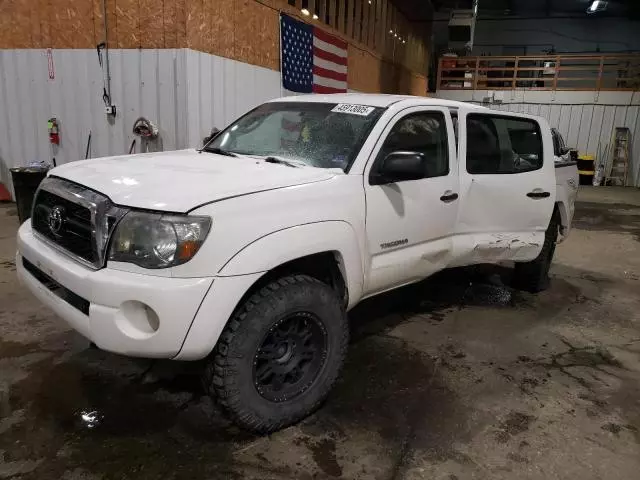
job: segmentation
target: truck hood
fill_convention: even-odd
[[[205,152],[200,153],[193,149],[188,150],[110,157],[79,161],[63,165],[51,170],[51,175],[66,179],[105,194],[115,203],[120,205],[161,211],[186,212],[200,205],[236,196],[327,180],[340,173],[334,169],[323,169],[311,167],[292,167],[285,165],[268,163],[249,157],[234,158]]]

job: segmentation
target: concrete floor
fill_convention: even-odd
[[[247,434],[230,425],[198,388],[197,365],[133,360],[86,348],[88,343],[67,328],[16,283],[14,260],[16,221],[14,206],[0,206],[0,478],[85,480],[104,479],[310,479],[315,478],[382,479],[637,479],[640,468],[640,191],[602,188],[581,190],[574,232],[557,250],[551,289],[537,296],[512,291],[508,286],[509,269],[488,267],[447,272],[427,282],[369,301],[352,313],[353,341],[342,379],[324,407],[301,424],[265,438]]]

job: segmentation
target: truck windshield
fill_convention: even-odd
[[[369,106],[345,104],[305,102],[274,102],[264,104],[248,113],[221,132],[203,148],[203,151],[264,157],[273,157],[322,168],[340,168],[346,171],[355,158],[368,134],[384,109]]]

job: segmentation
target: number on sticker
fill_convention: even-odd
[[[332,112],[352,114],[357,115],[364,116],[368,116],[374,109],[374,107],[367,106],[363,105],[347,104],[337,104],[332,110]]]

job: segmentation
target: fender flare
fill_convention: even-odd
[[[324,221],[289,227],[263,236],[246,245],[237,252],[223,265],[217,275],[222,277],[244,275],[267,272],[290,261],[314,254],[326,252],[333,252],[337,254],[338,265],[342,272],[349,295],[349,301],[350,307],[360,299],[363,293],[364,276],[363,263],[356,233],[349,223],[342,221]]]

